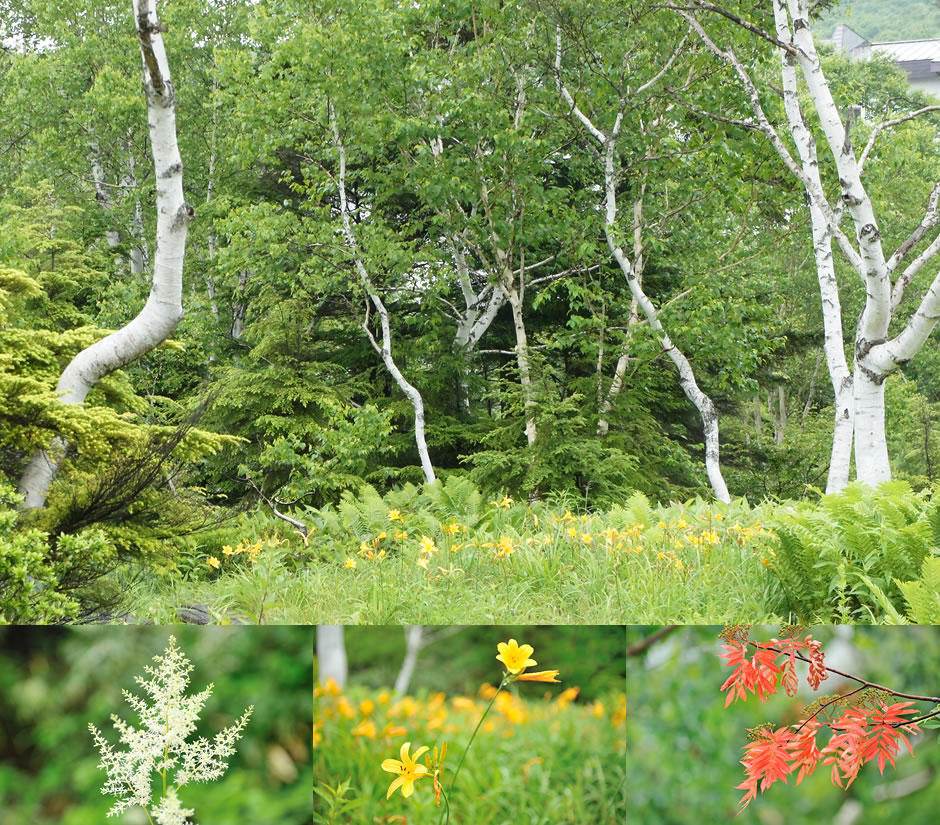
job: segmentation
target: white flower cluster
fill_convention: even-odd
[[[151,678],[134,677],[147,696],[141,698],[123,690],[124,697],[139,717],[140,727],[135,728],[114,715],[110,717],[127,750],[115,750],[91,723],[89,727],[101,755],[100,769],[106,770],[107,779],[102,788],[102,794],[114,796],[116,800],[107,816],[117,815],[134,805],[149,809],[155,825],[195,825],[188,818],[194,810],[182,808],[177,797],[177,789],[191,782],[204,782],[219,778],[227,768],[226,758],[232,755],[253,710],[250,706],[234,725],[219,732],[211,742],[203,737],[188,743],[186,738],[194,731],[200,712],[211,694],[213,685],[192,696],[185,695],[192,666],[171,636],[164,654],[154,657],[155,666],[144,668]],[[151,784],[154,771],[163,779],[164,794],[155,806],[150,808],[152,797]]]
[[[181,807],[175,788],[170,787],[166,794],[152,811],[152,818],[155,825],[194,825],[188,818],[195,810]]]

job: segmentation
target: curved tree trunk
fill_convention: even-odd
[[[156,172],[157,236],[151,292],[142,311],[125,326],[80,352],[63,371],[57,386],[61,401],[67,404],[82,404],[88,393],[101,378],[148,353],[167,339],[182,318],[182,273],[188,227],[195,213],[183,197],[182,166],[178,148],[175,118],[175,94],[153,0],[133,0],[135,20],[144,68],[144,80],[152,153]],[[48,450],[40,450],[32,458],[21,479],[20,492],[24,497],[23,509],[41,508],[68,445],[64,439],[56,438]]]
[[[334,144],[339,160],[337,183],[344,234],[354,257],[354,264],[367,295],[367,301],[373,305],[379,316],[382,333],[381,344],[375,339],[369,326],[368,307],[363,327],[373,347],[383,360],[384,365],[414,409],[415,441],[426,483],[434,483],[436,478],[426,442],[425,407],[420,391],[405,378],[393,357],[389,313],[365,266],[351,222],[345,184],[346,164],[345,146],[341,138],[335,112],[332,103],[328,103],[328,112]]]
[[[722,502],[730,502],[730,495],[720,468],[720,447],[717,409],[708,395],[701,390],[697,383],[692,366],[688,359],[673,343],[660,322],[656,308],[643,289],[636,268],[617,241],[617,177],[616,146],[629,101],[626,93],[621,97],[613,125],[607,134],[600,130],[578,106],[561,79],[561,28],[556,30],[555,74],[557,89],[571,112],[603,149],[605,206],[604,229],[608,248],[625,276],[633,298],[659,340],[660,347],[677,369],[680,387],[699,412],[704,430],[706,472],[715,497]],[[658,82],[670,67],[683,47],[684,40],[657,74],[630,94],[630,99],[635,99]]]

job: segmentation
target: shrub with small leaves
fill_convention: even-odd
[[[76,618],[81,608],[82,599],[76,589],[95,577],[90,571],[106,569],[112,562],[115,555],[114,548],[100,529],[86,529],[76,534],[59,536],[52,546],[48,533],[31,527],[17,528],[18,513],[15,509],[21,498],[0,478],[0,623],[35,624],[60,623]]]

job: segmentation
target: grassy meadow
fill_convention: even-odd
[[[838,495],[797,502],[766,502],[752,507],[743,499],[727,505],[700,499],[654,506],[640,493],[602,512],[583,511],[567,501],[519,502],[503,496],[488,500],[463,483],[421,488],[410,487],[382,496],[368,488],[357,496],[347,494],[340,505],[306,513],[311,529],[306,537],[268,514],[243,515],[222,528],[188,538],[165,563],[123,573],[126,608],[138,619],[159,622],[176,621],[181,607],[203,605],[212,621],[350,624],[519,623],[698,623],[702,622],[933,623],[940,620],[940,511],[930,497],[895,481],[876,490],[856,485]]]

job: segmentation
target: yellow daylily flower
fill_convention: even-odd
[[[377,729],[375,723],[370,719],[366,719],[352,729],[351,732],[354,736],[363,736],[370,739],[376,739]]]
[[[402,522],[403,520],[401,513],[398,509],[390,509],[387,513],[387,519],[390,521],[395,521]]]
[[[343,566],[346,569],[354,569],[357,565],[356,560],[350,557],[349,556]]]
[[[396,738],[407,734],[407,729],[403,726],[389,722],[386,724],[381,733],[382,738]]]
[[[214,556],[210,556],[207,560],[207,564],[211,567],[218,569],[220,568],[220,561]]]
[[[390,785],[387,794],[388,799],[397,788],[401,787],[402,796],[406,798],[413,794],[415,781],[429,774],[426,765],[416,764],[416,760],[429,749],[426,745],[417,749],[413,756],[409,756],[410,742],[404,742],[400,749],[401,760],[389,759],[384,760],[381,765],[382,770],[398,775]]]
[[[497,646],[499,654],[496,659],[504,664],[509,672],[513,674],[518,674],[530,666],[537,665],[536,661],[528,657],[535,651],[532,646],[526,644],[519,646],[515,639],[510,639],[508,643],[499,643]]]
[[[556,677],[560,674],[558,670],[548,670],[544,671],[529,673],[524,673],[518,676],[518,681],[530,681],[554,683],[561,683]]]

